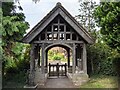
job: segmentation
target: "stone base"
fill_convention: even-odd
[[[68,74],[68,78],[71,79],[74,85],[77,86],[83,85],[85,83],[89,81],[89,79],[88,75],[83,72],[78,72],[80,73],[76,73],[72,74],[73,73],[69,74],[71,73]]]
[[[46,73],[42,73],[41,69],[37,68],[36,68],[34,81],[35,84],[39,84],[40,86],[44,86],[46,82],[47,78],[47,73],[45,74]]]
[[[38,85],[37,83],[35,86],[26,85],[22,88],[27,88],[30,89],[28,88],[35,89],[36,89]]]

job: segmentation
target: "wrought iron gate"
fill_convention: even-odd
[[[67,76],[67,64],[66,63],[64,64],[58,64],[60,63],[54,64],[50,64],[49,62],[49,76],[59,76],[57,77],[62,76]]]

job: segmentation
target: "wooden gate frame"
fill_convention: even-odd
[[[59,76],[67,76],[67,64],[65,63],[66,64],[62,64],[60,65],[59,63],[55,64],[50,64],[49,62],[49,77],[52,76],[51,73],[51,67],[53,67],[53,73],[58,72],[57,73],[58,78]],[[60,66],[62,69],[62,73],[60,73]],[[54,67],[56,67],[56,71],[54,72]],[[65,69],[65,71],[63,71],[63,66]],[[55,76],[54,74],[53,76]],[[60,75],[60,74],[61,74],[62,75]]]

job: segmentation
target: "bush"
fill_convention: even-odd
[[[14,54],[10,55],[6,55],[4,54],[3,58],[4,56],[3,63],[3,68],[4,74],[2,75],[7,74],[8,74],[8,75],[13,73],[16,74],[17,72],[17,75],[20,71],[24,71],[23,72],[27,70],[28,68],[29,70],[29,63],[30,57],[29,56],[30,46],[29,45],[19,44],[19,46],[17,42],[16,47],[15,45],[13,51],[15,52],[11,52]]]
[[[120,77],[120,56],[116,57],[113,59],[114,70],[115,69],[119,77]]]
[[[87,62],[88,66],[87,64],[88,69],[88,73],[89,75],[94,74],[98,74],[109,75],[113,75],[111,76],[116,75],[116,71],[114,69],[113,62],[113,58],[116,57],[114,56],[118,54],[116,51],[108,47],[106,44],[102,43],[94,43],[96,44],[87,47],[87,57],[88,55],[87,60]]]
[[[52,59],[55,60],[61,60],[62,58],[62,57],[58,55],[54,55]]]

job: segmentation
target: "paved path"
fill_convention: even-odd
[[[66,77],[62,76],[63,77],[58,77],[60,78],[55,77],[47,79],[47,81],[44,87],[45,88],[75,88],[75,87],[71,81]],[[40,88],[39,86],[38,88]]]

